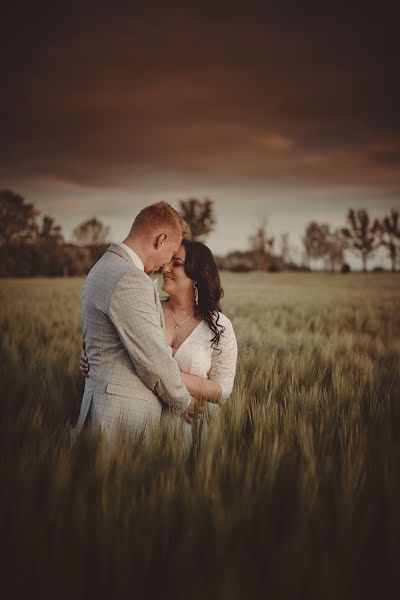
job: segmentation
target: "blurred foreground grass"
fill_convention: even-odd
[[[185,457],[177,442],[159,433],[146,453],[140,443],[121,441],[112,453],[101,440],[86,433],[71,451],[67,442],[68,426],[77,419],[83,383],[77,369],[80,349],[80,293],[82,280],[38,280],[0,281],[0,381],[1,403],[0,446],[1,484],[0,517],[2,557],[1,588],[4,598],[178,598],[303,598],[307,599],[400,598],[400,277],[391,275],[249,274],[224,274],[224,311],[233,321],[240,348],[236,385],[219,421],[212,422],[207,445],[194,444],[189,457]]]

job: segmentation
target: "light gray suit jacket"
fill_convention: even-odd
[[[180,371],[170,349],[166,344],[161,304],[153,282],[150,277],[135,265],[129,255],[118,245],[113,244],[90,271],[84,286],[82,296],[82,326],[86,352],[90,367],[77,424],[71,435],[72,443],[76,439],[88,415],[93,399],[98,399],[112,410],[113,402],[118,408],[118,399],[128,399],[130,425],[134,424],[138,431],[144,429],[148,423],[159,422],[164,402],[176,413],[181,413],[189,404],[190,396],[186,388],[181,382]]]

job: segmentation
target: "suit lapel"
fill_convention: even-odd
[[[164,317],[163,311],[161,303],[157,286],[157,281],[153,282],[154,285],[155,301],[160,314],[160,320],[161,326],[164,332],[164,336],[166,336],[166,331]]]

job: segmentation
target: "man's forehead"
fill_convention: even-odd
[[[174,252],[174,256],[179,255],[180,258],[184,259],[186,253],[184,245],[181,243],[178,247],[176,251]]]

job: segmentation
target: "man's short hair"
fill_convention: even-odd
[[[139,212],[134,221],[131,229],[131,233],[147,233],[165,228],[181,233],[183,238],[190,235],[190,229],[188,225],[183,219],[181,215],[169,204],[163,201],[160,201],[144,208]]]

